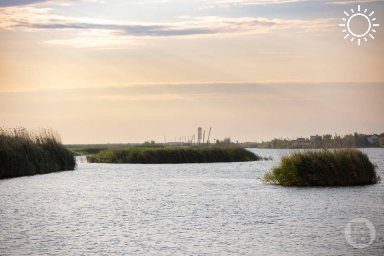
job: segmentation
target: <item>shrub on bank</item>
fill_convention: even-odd
[[[265,183],[278,184],[285,186],[342,186],[365,185],[378,183],[380,179],[375,170],[375,166],[372,164],[367,155],[356,149],[342,149],[332,151],[328,150],[299,152],[283,157],[279,166],[274,168],[269,172],[264,175],[263,180]]]
[[[65,148],[60,142],[59,136],[54,131],[45,129],[41,130],[38,132],[31,132],[23,128],[9,129],[0,128],[0,179],[39,174],[68,170],[74,170],[76,164],[74,154]]]
[[[223,162],[232,162],[255,161],[263,159],[246,149],[232,146],[222,147],[224,146],[191,146],[189,147],[172,147],[156,148],[134,147],[127,149],[110,149],[102,151],[95,155],[87,156],[88,161],[92,163],[131,163],[154,164],[177,163],[200,163]]]

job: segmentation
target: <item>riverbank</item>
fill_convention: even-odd
[[[355,133],[342,136],[340,135],[333,135],[329,134],[319,135],[314,135],[307,137],[300,137],[295,139],[281,138],[276,138],[272,140],[268,141],[258,142],[248,142],[240,144],[244,147],[251,148],[279,149],[314,149],[337,148],[384,148],[384,133],[378,134],[363,134],[354,132]]]
[[[74,169],[76,165],[74,154],[64,147],[61,143],[58,134],[51,130],[43,129],[37,132],[32,132],[23,128],[9,129],[0,128],[0,179],[48,173]]]

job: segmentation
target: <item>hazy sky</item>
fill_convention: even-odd
[[[276,137],[295,137],[321,133],[384,132],[384,38],[383,34],[384,14],[384,1],[306,0],[189,0],[48,0],[0,0],[0,127],[24,126],[28,128],[51,127],[59,130],[65,143],[139,142],[147,140],[163,141],[165,135],[168,141],[196,133],[197,127],[212,128],[213,138],[229,137],[241,141],[259,141]],[[348,16],[358,12],[358,3],[375,26],[368,32],[366,42],[362,39],[359,47],[356,38],[351,42],[352,35],[344,39],[343,27],[338,26]],[[367,20],[360,15],[350,22],[350,26],[355,34],[362,34],[368,29]]]

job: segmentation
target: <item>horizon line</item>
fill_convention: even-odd
[[[192,86],[197,85],[235,85],[239,84],[248,85],[327,85],[336,84],[340,85],[355,84],[384,84],[384,80],[382,81],[299,81],[301,80],[296,81],[292,80],[293,81],[207,81],[195,82],[191,81],[177,82],[163,82],[133,83],[121,84],[123,83],[115,84],[109,84],[90,86],[86,86],[78,85],[80,86],[60,87],[47,87],[25,88],[8,89],[2,90],[0,88],[0,93],[19,93],[38,92],[61,91],[66,91],[80,89],[93,89],[116,88],[114,89],[142,86],[167,86],[190,85]]]

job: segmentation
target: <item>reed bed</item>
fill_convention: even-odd
[[[338,150],[330,150],[312,151],[298,152],[288,156],[283,157],[279,166],[274,168],[269,172],[265,174],[262,180],[266,183],[283,185],[284,186],[350,186],[374,184],[380,182],[380,178],[376,173],[374,164],[370,161],[367,155],[356,149],[340,149]]]
[[[69,170],[74,170],[76,163],[74,154],[65,148],[61,143],[60,137],[58,133],[51,129],[41,129],[37,131],[30,131],[22,127],[14,128],[6,128],[0,127],[0,179],[39,174]]]
[[[87,158],[90,163],[130,163],[153,164],[159,164],[196,163],[228,162],[238,162],[262,160],[264,159],[245,149],[233,146],[191,146],[187,147],[172,147],[156,148],[136,147],[132,147],[128,149],[110,149],[102,151],[95,155],[88,156]]]

